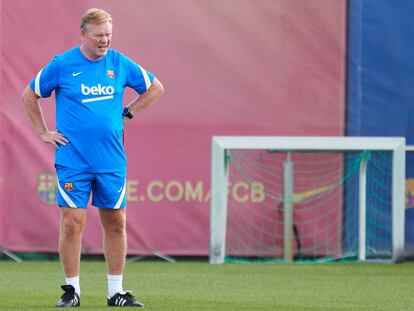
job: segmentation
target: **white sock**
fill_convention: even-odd
[[[80,288],[79,275],[77,276],[68,278],[67,276],[66,279],[65,277],[66,285],[71,285],[75,288],[75,292],[80,296]]]
[[[112,275],[108,274],[107,276],[108,284],[108,297],[110,298],[119,292],[123,292],[123,288],[122,283],[123,279],[123,275]]]

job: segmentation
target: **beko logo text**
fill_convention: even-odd
[[[95,86],[92,86],[90,87],[83,84],[81,84],[81,91],[83,95],[113,95],[114,93],[114,88],[111,86],[106,86],[99,84]]]

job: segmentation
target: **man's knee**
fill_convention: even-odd
[[[125,233],[126,227],[126,216],[124,212],[113,211],[109,211],[105,213],[105,216],[101,219],[104,230],[106,234],[111,234],[120,235]]]
[[[77,235],[82,233],[84,226],[85,222],[85,218],[84,214],[74,213],[69,213],[71,212],[67,213],[63,213],[62,217],[61,228],[63,232],[66,236],[71,235]]]

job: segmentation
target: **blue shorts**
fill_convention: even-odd
[[[117,209],[126,207],[126,172],[96,173],[88,173],[65,167],[60,166],[56,166],[57,179],[58,183],[58,205],[61,207],[82,208],[86,208],[88,204],[91,192],[92,192],[92,205],[100,208]]]

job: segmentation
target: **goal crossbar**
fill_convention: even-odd
[[[387,151],[392,153],[392,201],[391,205],[392,231],[392,261],[397,262],[403,259],[404,241],[404,224],[405,190],[405,155],[406,149],[404,137],[309,137],[252,136],[212,136],[211,181],[210,232],[210,263],[215,264],[224,263],[225,257],[226,229],[228,198],[227,194],[228,184],[228,150],[237,149],[259,149],[279,151],[322,151],[326,152],[333,151]],[[366,170],[366,165],[362,163],[359,172],[359,238],[358,259],[362,261],[366,260],[365,228],[366,224],[366,193],[365,188],[367,175]],[[284,250],[289,253],[289,248]]]

